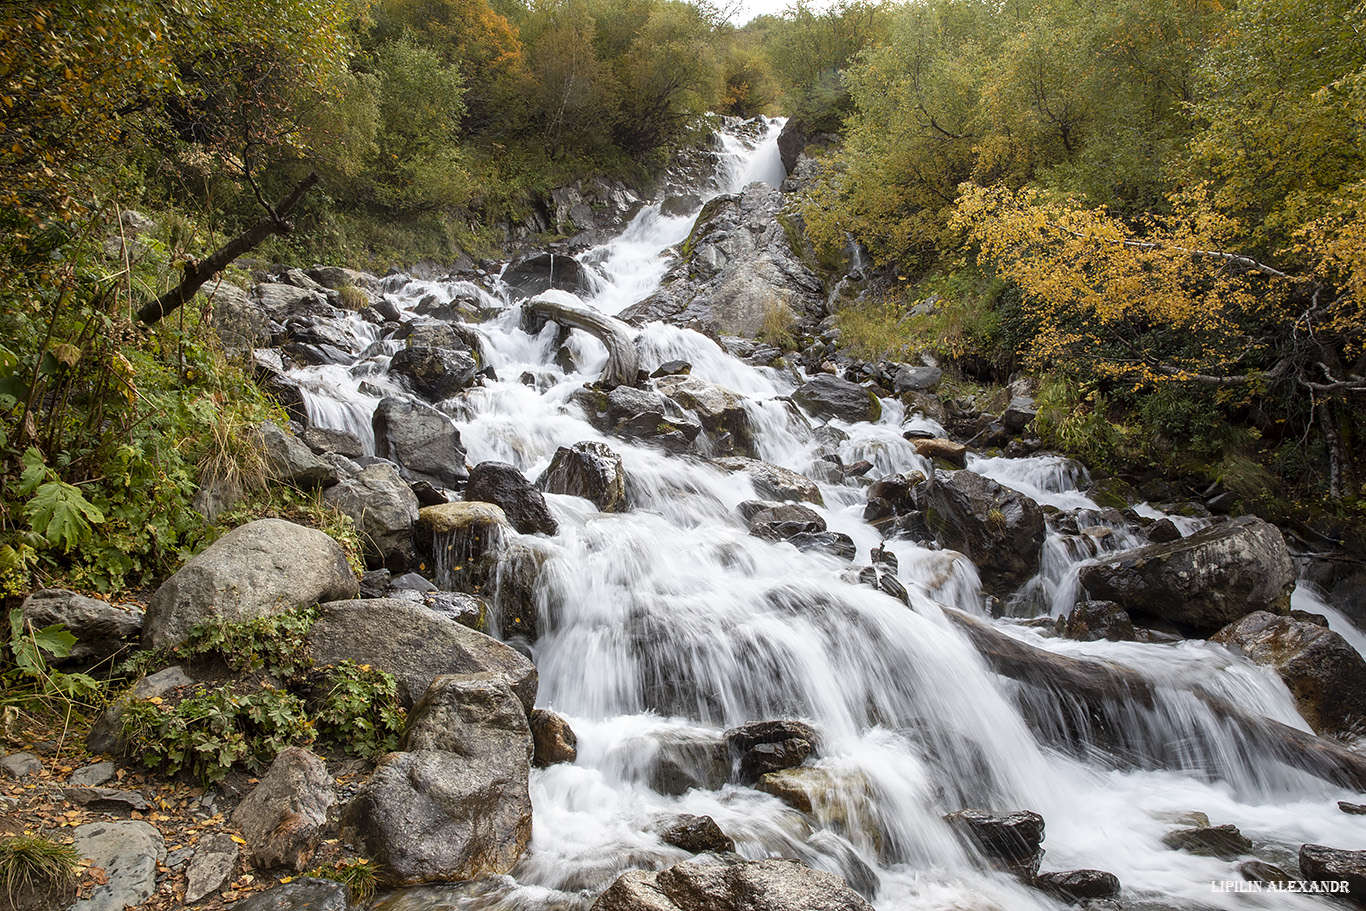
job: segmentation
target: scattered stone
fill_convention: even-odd
[[[165,648],[183,641],[196,623],[212,618],[233,622],[275,615],[302,605],[354,597],[360,588],[340,546],[324,532],[278,519],[260,519],[235,528],[185,564],[160,587],[149,602],[143,627],[143,644],[150,648]]]
[[[68,779],[67,784],[71,787],[89,788],[101,786],[114,777],[116,769],[113,762],[105,761],[80,768],[71,774]]]
[[[136,640],[142,629],[143,613],[140,609],[127,609],[73,592],[59,589],[45,589],[30,594],[21,605],[22,617],[35,631],[59,623],[77,639],[66,659],[71,662],[104,661],[129,648],[130,640]],[[54,664],[64,663],[61,659],[52,659]]]
[[[102,812],[106,811],[125,812],[150,810],[151,806],[143,794],[138,791],[98,787],[68,787],[61,790],[66,800],[94,811]]]
[[[187,882],[184,899],[187,904],[197,903],[211,893],[220,891],[231,881],[239,856],[238,846],[227,833],[216,833],[201,840],[197,846],[187,874]]]
[[[478,364],[468,352],[440,347],[413,346],[405,348],[394,354],[390,366],[390,373],[399,377],[415,393],[432,402],[439,402],[456,395],[474,383]]]
[[[787,542],[803,552],[815,550],[830,554],[847,562],[852,562],[857,554],[857,546],[851,537],[843,532],[827,532],[817,533],[799,533],[787,538]]]
[[[876,396],[869,389],[839,377],[827,375],[819,375],[798,388],[791,396],[796,403],[816,417],[826,419],[836,418],[851,423],[862,421],[876,422],[881,415],[881,405]]]
[[[1037,572],[1046,529],[1042,510],[1033,500],[972,471],[962,470],[939,476],[925,488],[922,500],[925,524],[942,546],[962,552],[979,568],[984,588],[991,592],[1004,594],[1016,589]]]
[[[1104,639],[1110,641],[1135,641],[1136,634],[1133,624],[1127,612],[1116,603],[1104,601],[1083,601],[1067,616],[1063,626],[1063,635],[1079,641],[1094,641]]]
[[[1289,689],[1301,714],[1321,736],[1351,737],[1366,726],[1366,660],[1339,634],[1314,621],[1293,616],[1276,616],[1265,611],[1255,611],[1222,629],[1210,639],[1239,649],[1255,663],[1273,667]]]
[[[402,573],[417,562],[412,530],[419,511],[418,500],[394,466],[385,462],[376,462],[365,467],[355,478],[342,481],[324,492],[323,500],[349,517],[361,539],[367,564],[373,567],[384,567],[395,573]]]
[[[809,868],[796,861],[783,858],[748,861],[736,858],[715,858],[710,862],[686,861],[660,872],[633,870],[623,874],[593,904],[591,911],[761,911],[872,911],[872,906],[837,875]]]
[[[942,459],[949,464],[961,468],[966,468],[966,459],[967,449],[966,445],[942,438],[908,438],[918,454],[931,460]]]
[[[551,711],[540,709],[533,709],[529,718],[534,747],[533,764],[538,769],[561,763],[573,763],[577,757],[577,737],[568,723],[563,717]]]
[[[19,752],[7,755],[0,760],[0,770],[8,777],[18,779],[25,779],[42,771],[43,766],[41,761],[36,755],[26,752]]]
[[[307,644],[314,661],[320,665],[346,660],[368,663],[396,677],[399,698],[405,706],[412,706],[438,676],[496,672],[505,675],[527,712],[534,706],[538,679],[534,665],[515,649],[423,606],[392,598],[331,602],[320,605],[320,616],[309,632]]]
[[[955,812],[944,817],[951,827],[965,837],[993,865],[1031,881],[1036,874],[1043,855],[1044,821],[1040,814],[1029,811],[1018,811],[1002,815],[979,810],[969,809]]]
[[[534,486],[512,465],[495,461],[485,461],[474,467],[470,473],[465,493],[466,501],[480,501],[494,504],[500,507],[518,533],[555,535],[559,526],[549,511],[542,493]]]
[[[669,826],[660,833],[661,839],[666,843],[694,854],[735,852],[735,841],[725,834],[712,817],[683,814],[673,819]]]
[[[1347,881],[1348,895],[1357,905],[1366,905],[1366,851],[1352,851],[1305,843],[1299,850],[1298,859],[1301,874],[1304,879],[1319,882]]]
[[[382,399],[371,418],[375,437],[376,456],[399,463],[404,478],[411,481],[425,481],[437,487],[460,488],[469,476],[465,468],[465,454],[458,431],[447,416],[426,404],[390,396]]]
[[[151,897],[156,887],[156,867],[166,856],[165,844],[158,830],[146,822],[130,820],[89,823],[74,829],[72,845],[78,855],[106,873],[107,881],[95,887],[90,896],[74,903],[68,911],[124,911],[126,906],[138,906]]]
[[[307,878],[272,887],[265,891],[251,895],[232,905],[233,911],[349,911],[351,904],[348,889],[344,884],[330,880]]]
[[[1071,903],[1079,903],[1090,900],[1114,898],[1121,892],[1121,883],[1114,874],[1098,870],[1084,869],[1078,870],[1040,873],[1034,878],[1033,885],[1048,894]]]
[[[1292,881],[1293,877],[1287,872],[1278,866],[1258,860],[1252,860],[1239,863],[1238,868],[1243,878],[1248,881],[1268,883],[1286,883]]]
[[[1258,518],[1248,516],[1205,528],[1170,544],[1149,544],[1081,567],[1079,580],[1092,599],[1115,601],[1129,611],[1155,615],[1204,633],[1212,633],[1250,613],[1261,610],[1284,615],[1296,577],[1289,553],[1279,530]]]
[[[554,455],[549,466],[536,482],[538,488],[546,492],[576,496],[591,500],[603,513],[624,512],[627,508],[626,484],[623,464],[620,456],[605,444],[596,442],[579,442],[568,448],[560,447]]]
[[[1163,843],[1169,848],[1203,856],[1209,856],[1231,861],[1250,852],[1253,847],[1252,842],[1248,839],[1231,823],[1217,826],[1199,826],[1172,831],[1163,837]]]
[[[278,482],[302,489],[311,489],[337,483],[336,471],[295,436],[286,432],[271,421],[261,422],[258,428],[263,446],[262,452],[270,478]]]
[[[326,827],[328,813],[337,801],[334,783],[322,760],[308,750],[290,746],[279,754],[264,777],[233,814],[232,820],[246,840],[253,864],[262,868],[285,866],[299,872],[307,869]]]

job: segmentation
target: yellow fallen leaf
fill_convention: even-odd
[[[245,839],[239,836],[235,835],[230,835],[231,839],[237,844],[246,845],[247,843]]]

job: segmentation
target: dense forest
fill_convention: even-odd
[[[934,0],[793,7],[737,27],[709,0],[36,0],[0,2],[0,432],[5,478],[0,517],[0,587],[12,595],[54,577],[106,590],[153,580],[214,533],[191,506],[206,475],[257,476],[260,458],[244,432],[275,407],[217,347],[197,304],[149,329],[133,316],[228,240],[264,220],[261,260],[375,269],[509,254],[535,230],[534,215],[555,188],[597,175],[648,187],[679,147],[703,141],[713,116],[788,115],[805,134],[830,138],[792,207],[813,261],[837,271],[852,240],[873,264],[836,315],[847,348],[869,358],[932,355],[956,367],[967,382],[1003,383],[1021,369],[1039,376],[1044,440],[1103,469],[1155,462],[1209,478],[1265,513],[1351,518],[1362,496],[1363,297],[1366,289],[1366,11],[1359,1],[1156,0]],[[135,210],[157,216],[152,237],[117,242]],[[931,297],[945,304],[922,316],[915,305]]]

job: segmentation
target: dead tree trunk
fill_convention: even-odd
[[[635,385],[639,372],[639,357],[635,342],[635,333],[626,323],[605,314],[587,308],[535,298],[523,304],[525,312],[554,322],[563,326],[580,329],[597,337],[608,348],[608,361],[599,379],[603,386],[611,388],[623,385]]]
[[[267,206],[268,214],[199,263],[186,263],[180,285],[145,305],[137,312],[138,320],[148,324],[154,324],[189,301],[201,287],[240,256],[250,251],[271,235],[292,233],[293,225],[287,218],[299,201],[319,180],[317,173],[310,173],[274,208]]]

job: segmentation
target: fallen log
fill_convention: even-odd
[[[943,606],[946,615],[966,636],[995,672],[1022,684],[1024,707],[1036,729],[1060,741],[1059,746],[1083,751],[1101,747],[1125,760],[1182,768],[1195,767],[1205,771],[1231,759],[1249,761],[1259,756],[1268,757],[1342,787],[1366,792],[1366,758],[1332,741],[1247,711],[1209,693],[1183,691],[1204,707],[1225,730],[1177,744],[1168,743],[1157,685],[1136,670],[1118,665],[1061,655],[1028,645],[963,612]],[[1225,734],[1238,740],[1233,751],[1221,739]],[[1167,699],[1168,707],[1176,708],[1177,700]]]
[[[623,321],[589,308],[537,298],[523,303],[524,314],[552,321],[560,325],[585,331],[599,339],[608,348],[608,360],[598,382],[606,388],[636,384],[639,373],[639,359],[634,330]]]

